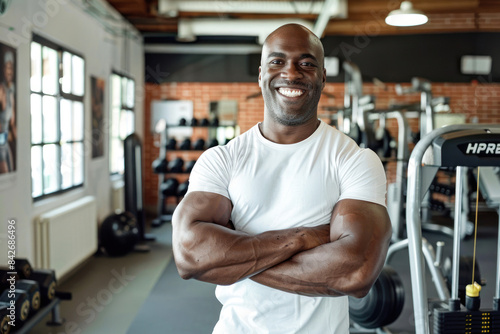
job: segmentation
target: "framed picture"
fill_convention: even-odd
[[[93,77],[91,77],[91,92],[92,126],[92,158],[96,158],[100,157],[104,155],[104,143],[105,137],[103,129],[104,101],[104,91],[105,83],[104,79]]]
[[[16,171],[17,165],[17,137],[16,102],[16,51],[13,47],[0,43],[0,59],[1,63],[0,70],[0,174],[6,174]]]

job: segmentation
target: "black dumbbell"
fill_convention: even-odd
[[[187,179],[186,181],[182,183],[178,186],[177,195],[181,197],[186,195],[188,189],[189,183],[189,182]]]
[[[41,302],[42,306],[49,304],[54,298],[56,293],[56,289],[57,283],[55,275],[55,271],[50,269],[39,269],[37,270],[33,270],[31,275],[29,279],[37,282],[39,285],[41,297]]]
[[[201,126],[209,126],[210,124],[209,120],[207,118],[203,118],[200,123]]]
[[[182,158],[178,157],[168,163],[168,168],[169,172],[174,173],[181,173],[183,172],[183,168],[184,162]]]
[[[166,149],[169,150],[175,150],[177,146],[177,142],[175,138],[170,138],[166,146]]]
[[[190,125],[193,126],[198,126],[198,121],[197,119],[193,117],[191,120],[191,121]]]
[[[187,138],[180,144],[179,149],[182,150],[191,150],[191,140],[188,138]]]
[[[20,278],[29,278],[31,274],[33,269],[32,269],[31,265],[27,259],[21,258],[16,258],[15,261],[15,270],[19,275]]]
[[[214,138],[210,140],[208,144],[208,148],[211,148],[219,145],[218,140],[215,138]]]
[[[179,123],[180,126],[186,126],[187,122],[185,118],[180,118]]]
[[[160,174],[169,172],[168,171],[168,161],[165,159],[159,158],[155,160],[154,160],[152,165],[154,173]]]
[[[0,293],[4,292],[2,291],[9,288],[12,282],[18,281],[20,278],[18,274],[10,274],[10,272],[14,272],[5,267],[1,267],[3,268],[0,268]]]
[[[201,139],[197,139],[194,144],[193,147],[194,150],[204,150],[205,146],[205,140],[200,138]]]
[[[196,160],[192,160],[188,162],[187,161],[185,168],[186,173],[190,173],[192,170],[196,162]]]
[[[174,178],[169,178],[163,182],[160,187],[160,189],[164,197],[171,196],[177,196],[177,192],[179,184],[178,180]]]
[[[211,126],[217,127],[219,124],[219,120],[216,116],[215,119],[214,117],[210,123]]]
[[[39,309],[41,305],[41,297],[39,285],[36,281],[28,279],[21,279],[15,283],[16,289],[24,291],[28,294],[28,296],[30,303],[30,308],[31,314],[36,313]]]
[[[6,334],[10,333],[11,329],[12,329],[10,323],[12,319],[10,317],[10,311],[6,305],[0,305],[0,334]]]
[[[30,313],[30,304],[28,294],[24,291],[16,289],[12,290],[9,289],[4,291],[0,296],[0,306],[6,306],[10,310],[13,306],[15,310],[15,315],[16,323],[23,323],[27,320]]]

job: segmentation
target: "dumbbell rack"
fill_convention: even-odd
[[[166,206],[166,201],[167,197],[164,196],[161,191],[161,186],[163,182],[167,179],[167,174],[173,174],[167,171],[166,173],[158,173],[158,191],[157,218],[152,221],[152,225],[155,227],[159,226],[165,222],[171,222],[172,217],[172,213],[167,213]],[[168,128],[197,128],[216,129],[219,127],[231,127],[236,128],[236,124],[232,125],[166,125],[164,130],[161,134],[160,143],[159,157],[167,159],[167,155],[168,151],[166,147],[168,140]],[[194,152],[202,152],[205,150],[196,150],[190,149],[192,150],[175,150],[181,152],[185,151]],[[210,134],[207,135],[210,137]]]
[[[468,148],[481,143],[491,143],[500,144],[500,124],[465,124],[447,126],[434,130],[422,138],[415,147],[410,157],[408,172],[408,192],[406,218],[408,237],[409,256],[416,334],[430,334],[430,326],[426,282],[424,269],[421,214],[421,206],[422,200],[437,170],[441,166],[457,168],[456,194],[461,194],[463,175],[466,167],[489,166],[500,166],[500,157],[497,153],[488,155],[471,152]],[[453,316],[460,314],[454,307],[459,303],[458,293],[460,241],[462,222],[462,201],[455,200],[455,217],[453,243],[452,282],[449,301],[450,309],[448,315]],[[493,303],[497,307],[500,299],[500,249],[500,238],[497,253],[497,269],[496,290]],[[497,308],[494,312],[500,312]]]
[[[59,326],[63,324],[63,320],[61,319],[60,314],[59,304],[61,300],[56,296],[49,304],[39,310],[26,322],[22,326],[18,331],[14,328],[13,334],[27,334],[32,329],[41,321],[44,319],[47,314],[51,313],[52,320],[47,324],[53,326]]]

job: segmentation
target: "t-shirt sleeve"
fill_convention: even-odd
[[[344,199],[356,199],[376,203],[386,207],[386,175],[382,164],[376,153],[368,149],[362,149],[345,161],[340,170],[340,190],[341,194],[339,200]]]
[[[189,185],[187,193],[195,191],[199,191],[215,193],[230,198],[228,193],[229,177],[229,162],[228,153],[226,149],[222,147],[214,147],[204,152],[197,160],[190,174],[189,181]]]

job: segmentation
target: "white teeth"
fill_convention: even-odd
[[[295,97],[300,96],[304,93],[303,92],[302,90],[285,88],[279,88],[278,90],[280,94],[284,95],[288,97]]]

